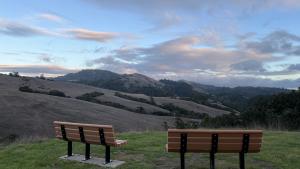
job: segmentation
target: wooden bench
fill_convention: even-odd
[[[168,129],[168,143],[166,146],[166,150],[169,152],[179,152],[181,161],[181,169],[185,169],[185,160],[184,156],[186,152],[197,153],[210,153],[210,168],[213,169],[215,168],[215,153],[239,153],[240,169],[245,169],[245,162],[244,157],[246,153],[257,153],[260,151],[262,139],[263,134],[261,130],[209,130],[187,129]]]
[[[119,147],[128,143],[127,142],[126,140],[116,140],[115,138],[115,134],[112,126],[110,125],[85,124],[81,123],[74,123],[66,122],[54,121],[53,123],[54,125],[56,138],[62,139],[66,141],[68,141],[68,147],[67,156],[72,156],[72,141],[81,142],[86,144],[85,151],[85,160],[91,159],[90,158],[90,144],[102,145],[106,147],[105,156],[105,162],[106,164],[111,162],[110,157],[110,147]]]

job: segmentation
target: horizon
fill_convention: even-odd
[[[18,72],[22,75],[29,76],[38,76],[42,74],[48,77],[55,77],[79,71],[85,69],[97,69],[106,70],[122,74],[139,73],[155,79],[186,80],[208,85],[232,87],[239,86],[245,86],[274,87],[292,89],[298,88],[300,83],[300,32],[299,28],[300,2],[295,0],[282,1],[278,0],[256,1],[199,1],[195,0],[183,1],[178,0],[152,1],[121,1],[117,0],[105,1],[100,0],[74,1],[46,1],[30,0],[25,2],[21,1],[1,1],[0,12],[0,59],[0,73]]]
[[[175,81],[181,81],[195,83],[202,85],[205,85],[217,87],[226,87],[230,88],[245,87],[262,88],[276,88],[280,89],[295,90],[299,90],[299,86],[298,88],[285,88],[277,87],[259,86],[246,86],[248,85],[242,86],[224,86],[220,85],[220,86],[212,84],[200,83],[201,82],[190,81],[182,79],[174,80]],[[0,74],[9,76],[10,73],[18,73],[19,76],[23,77],[38,78],[42,76],[46,78],[47,79],[51,79],[59,77],[64,77],[62,76],[68,75],[68,74],[57,76],[51,77],[43,75],[45,74],[40,74],[36,76],[29,76],[23,75],[18,72],[7,72],[3,73],[1,72]],[[76,72],[71,73],[71,74],[80,72],[81,71],[90,70],[95,71],[93,70],[107,71],[121,75],[126,75],[139,74],[145,76],[149,78],[151,78],[143,74],[137,73],[125,73],[123,74],[115,72],[109,70],[95,69],[83,69]],[[171,79],[165,78],[157,79],[153,78],[153,79],[157,81],[164,80],[173,80]]]

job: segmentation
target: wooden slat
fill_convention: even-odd
[[[59,121],[55,121],[52,123],[56,126],[64,125],[67,126],[67,125],[70,126],[75,126],[79,127],[77,126],[83,127],[87,127],[102,128],[112,128],[112,125],[104,125],[92,124],[80,123],[64,122]]]
[[[255,137],[253,138],[257,137],[262,137],[262,133],[249,133],[245,132],[245,133],[234,132],[230,133],[232,132],[223,133],[211,132],[212,133],[206,132],[189,132],[191,133],[187,132],[181,132],[183,133],[187,133],[188,137],[205,137],[210,138],[212,135],[213,134],[217,133],[219,137],[243,137],[243,134],[249,134],[251,139],[251,137]],[[180,137],[181,133],[179,132],[168,132],[168,137]]]
[[[99,136],[99,131],[97,130],[98,131],[87,130],[83,129],[85,135],[95,135]],[[76,129],[65,128],[66,133],[79,133],[79,129],[78,128]],[[105,131],[104,133],[105,137],[114,137],[114,133],[112,132],[107,132]],[[61,133],[61,128],[55,127],[55,131],[59,133]]]
[[[75,139],[79,139],[80,141],[80,134],[76,133],[66,133],[67,140],[68,139],[73,138]],[[88,140],[88,139],[93,140],[100,140],[100,137],[95,135],[85,135],[85,139]],[[105,137],[105,141],[108,142],[115,142],[115,138],[113,137]],[[61,133],[56,133],[57,136],[61,136],[62,137]]]
[[[241,151],[242,149],[242,144],[218,144],[218,151],[216,152],[235,152],[237,153]],[[187,152],[210,152],[211,148],[211,144],[187,144]],[[168,151],[179,151],[180,149],[180,144],[170,143],[168,145]],[[249,144],[249,152],[258,151],[260,150],[261,144]]]
[[[188,142],[199,143],[211,143],[211,137],[189,137],[187,138]],[[242,137],[236,138],[232,138],[223,137],[219,138],[219,143],[242,143],[243,139]],[[248,143],[261,143],[262,141],[262,139],[257,137],[255,138],[250,137],[250,142]],[[168,142],[180,142],[180,137],[168,137]]]
[[[193,153],[210,153],[210,150],[188,150],[188,152]],[[231,150],[221,150],[223,151],[218,151],[218,153],[239,153],[239,151]],[[180,150],[176,149],[169,149],[166,151],[171,152],[180,152]],[[260,152],[260,150],[249,150],[248,153],[256,153]]]
[[[168,132],[181,133],[187,133],[185,132],[190,133],[261,133],[264,131],[260,130],[211,130],[195,129],[168,129]]]
[[[205,143],[210,143],[212,139],[210,138],[212,137],[187,137],[187,141],[190,142]],[[168,142],[180,142],[180,137],[168,137]]]
[[[103,128],[104,132],[114,132],[112,127],[100,127],[88,126],[84,126],[68,125],[64,125],[66,129],[79,129],[77,128],[82,127],[84,130],[97,131],[100,129],[98,128]],[[54,125],[55,128],[59,128],[62,126],[60,125]]]
[[[86,142],[90,144],[99,144],[100,146],[100,142],[101,141],[92,139],[88,138],[90,139],[86,139]],[[68,138],[70,141],[81,142],[80,138],[73,138],[72,137]],[[107,142],[108,145],[115,146],[115,142]],[[56,135],[56,138],[63,139],[61,135]]]

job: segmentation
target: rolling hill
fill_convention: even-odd
[[[149,96],[164,97],[180,97],[184,99],[187,98],[192,101],[210,106],[233,111],[237,110],[242,112],[248,105],[248,103],[251,98],[261,95],[271,95],[288,91],[287,89],[264,87],[236,87],[232,88],[228,87],[218,87],[211,85],[206,85],[193,82],[180,80],[176,81],[168,80],[164,79],[160,80],[156,80],[140,74],[119,74],[104,70],[83,70],[76,73],[67,74],[67,75],[55,78],[54,80],[62,81],[75,82],[89,85],[102,88],[115,90],[129,93],[140,94],[144,94]]]
[[[163,116],[151,115],[155,112],[159,112],[170,113],[170,111],[162,108],[160,106],[124,98],[116,96],[116,91],[76,83],[45,80],[37,78],[23,77],[13,77],[5,75],[0,75],[0,105],[1,109],[0,114],[0,141],[11,136],[15,137],[32,136],[44,136],[48,137],[53,135],[52,124],[53,120],[62,120],[76,122],[82,122],[104,124],[110,124],[114,125],[117,131],[133,131],[156,130],[164,130],[163,124],[167,123],[171,127],[174,123],[174,118],[171,116]],[[194,103],[190,103],[188,108],[186,104],[187,101],[171,99],[170,97],[162,97],[160,98],[154,98],[155,102],[159,103],[175,103],[179,106],[184,104],[187,109],[193,110],[197,113],[205,113],[211,116],[215,116],[218,111],[217,115],[230,113],[229,112],[208,107]],[[75,98],[91,92],[98,92],[103,94],[95,99],[107,103],[112,103],[108,105],[93,103]],[[44,94],[52,90],[62,91],[68,97],[58,97]],[[18,91],[21,86],[26,86],[41,93],[31,93]],[[141,107],[146,111],[140,114],[133,110]],[[183,118],[183,120],[190,121],[196,121],[200,122],[200,119],[195,119]],[[145,95],[140,94],[136,96],[140,96],[151,99]],[[117,107],[113,105],[124,105],[125,107]],[[127,93],[122,93],[125,95],[131,95]]]

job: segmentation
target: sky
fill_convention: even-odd
[[[42,0],[28,0],[24,1],[14,0],[0,0],[0,72],[4,73],[13,72],[18,72],[22,75],[35,76],[42,74],[51,77],[59,76],[85,69],[102,69],[124,74],[129,73],[140,73],[156,79],[186,80],[219,86],[260,86],[290,88],[300,87],[300,0],[254,0],[250,1],[236,0],[150,0]]]

